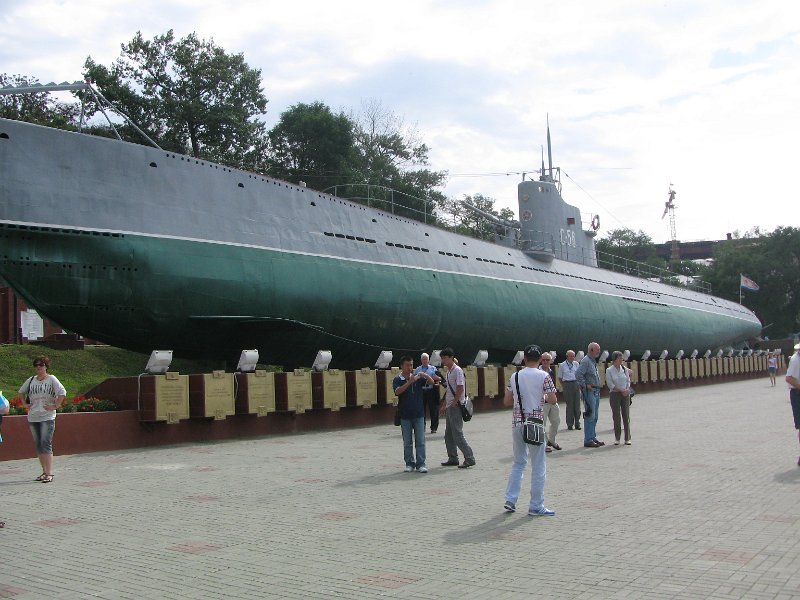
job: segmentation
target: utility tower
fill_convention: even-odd
[[[680,259],[678,243],[676,234],[675,215],[675,209],[674,200],[676,193],[672,188],[672,184],[670,184],[668,200],[665,204],[664,212],[662,215],[662,220],[669,212],[670,219],[671,251],[670,262],[673,264],[677,263]]]

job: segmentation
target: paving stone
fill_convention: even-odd
[[[582,447],[582,431],[560,430],[557,441],[565,449],[547,454],[546,504],[558,512],[552,519],[527,517],[527,472],[517,514],[503,512],[503,494],[511,462],[509,411],[479,413],[464,429],[479,464],[467,471],[437,466],[446,457],[442,434],[426,436],[429,474],[404,473],[400,430],[390,425],[120,452],[55,457],[56,480],[47,486],[31,481],[41,471],[34,459],[0,464],[0,519],[8,522],[0,537],[5,566],[0,573],[0,598],[99,598],[144,600],[170,598],[485,598],[493,600],[540,597],[556,600],[602,598],[692,599],[793,598],[800,596],[800,528],[798,447],[785,388],[771,388],[765,379],[639,394],[632,409],[633,446],[614,447],[608,399],[602,399],[597,434],[609,445],[595,450]]]

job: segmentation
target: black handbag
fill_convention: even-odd
[[[459,404],[461,411],[463,421],[467,422],[471,420],[473,416],[474,412],[474,408],[473,403],[471,399],[466,393],[466,389],[465,388],[464,402]],[[447,384],[453,394],[454,399],[455,397],[455,391],[450,383],[448,378]]]
[[[518,371],[514,376],[520,410],[522,420],[522,433],[525,443],[538,446],[543,444],[546,438],[543,422],[543,419],[533,416],[524,418],[524,411],[521,399],[521,394],[518,379]]]

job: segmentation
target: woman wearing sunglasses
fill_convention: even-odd
[[[49,365],[49,359],[43,355],[33,359],[33,364],[36,374],[28,379],[19,390],[17,398],[23,399],[28,406],[28,421],[37,450],[37,454],[43,471],[36,481],[48,483],[53,481],[53,459],[52,440],[55,427],[56,410],[65,400],[66,390],[58,379],[47,372]]]

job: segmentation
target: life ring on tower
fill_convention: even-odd
[[[598,230],[600,226],[600,222],[599,215],[594,215],[591,222],[591,226],[594,231]]]

